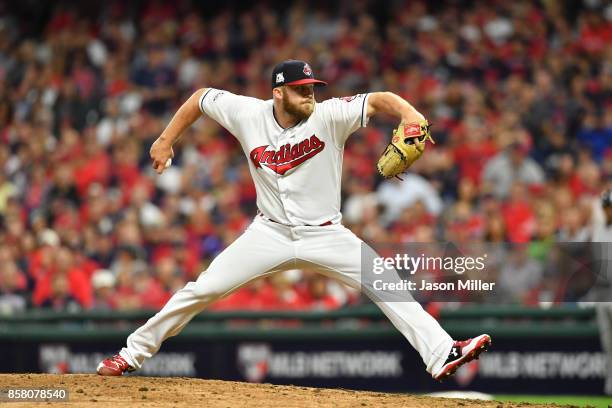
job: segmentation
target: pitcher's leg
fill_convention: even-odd
[[[144,360],[153,356],[159,349],[164,340],[179,333],[188,322],[209,304],[238,288],[244,284],[264,274],[273,272],[287,261],[293,258],[293,250],[289,244],[260,223],[254,222],[247,231],[213,260],[208,269],[201,274],[195,282],[190,282],[183,288],[175,293],[162,309],[128,337],[127,346],[121,350],[120,354],[133,368],[140,368]]]
[[[414,300],[398,301],[387,302],[374,299],[377,296],[369,296],[373,301],[385,314],[393,324],[419,353],[425,364],[427,372],[432,373],[438,372],[446,360],[453,344],[453,340],[450,336],[430,314],[426,312],[420,304]]]
[[[365,294],[380,308],[393,324],[419,353],[423,360],[429,373],[435,373],[443,366],[453,345],[453,340],[434,318],[425,311],[408,293],[400,298],[394,293],[383,291],[373,291],[363,290]],[[340,225],[332,226],[327,230],[319,228],[320,232],[307,233],[298,253],[299,258],[320,266],[324,273],[333,275],[351,286],[361,289],[361,277],[362,241],[349,230]],[[371,257],[377,255],[373,249],[367,247]]]

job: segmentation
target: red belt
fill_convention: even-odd
[[[281,225],[285,225],[268,217],[264,216],[264,214],[260,212],[259,215],[266,219],[270,221]],[[327,226],[332,225],[332,220],[328,221],[318,225],[319,226]],[[314,226],[312,225],[306,224],[305,226]]]

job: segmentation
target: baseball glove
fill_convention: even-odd
[[[428,140],[435,144],[431,136],[430,125],[427,120],[424,119],[417,123],[401,123],[393,132],[393,137],[391,142],[387,147],[379,159],[377,164],[377,168],[379,172],[383,177],[388,178],[395,177],[407,170],[415,161],[419,159],[425,150],[426,142]]]

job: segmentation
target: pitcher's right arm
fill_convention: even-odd
[[[164,130],[152,145],[150,149],[150,156],[153,161],[152,165],[158,174],[161,174],[165,169],[166,162],[175,155],[171,146],[180,138],[181,134],[199,118],[201,114],[199,106],[199,101],[202,95],[206,92],[208,88],[203,88],[198,90],[180,107]]]

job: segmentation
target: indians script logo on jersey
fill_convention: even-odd
[[[289,170],[298,166],[321,152],[325,148],[325,143],[319,139],[316,135],[312,135],[311,137],[293,145],[287,144],[283,146],[277,151],[271,150],[269,145],[260,146],[253,149],[249,156],[256,168],[262,168],[262,166],[269,168],[278,174],[283,175]]]

